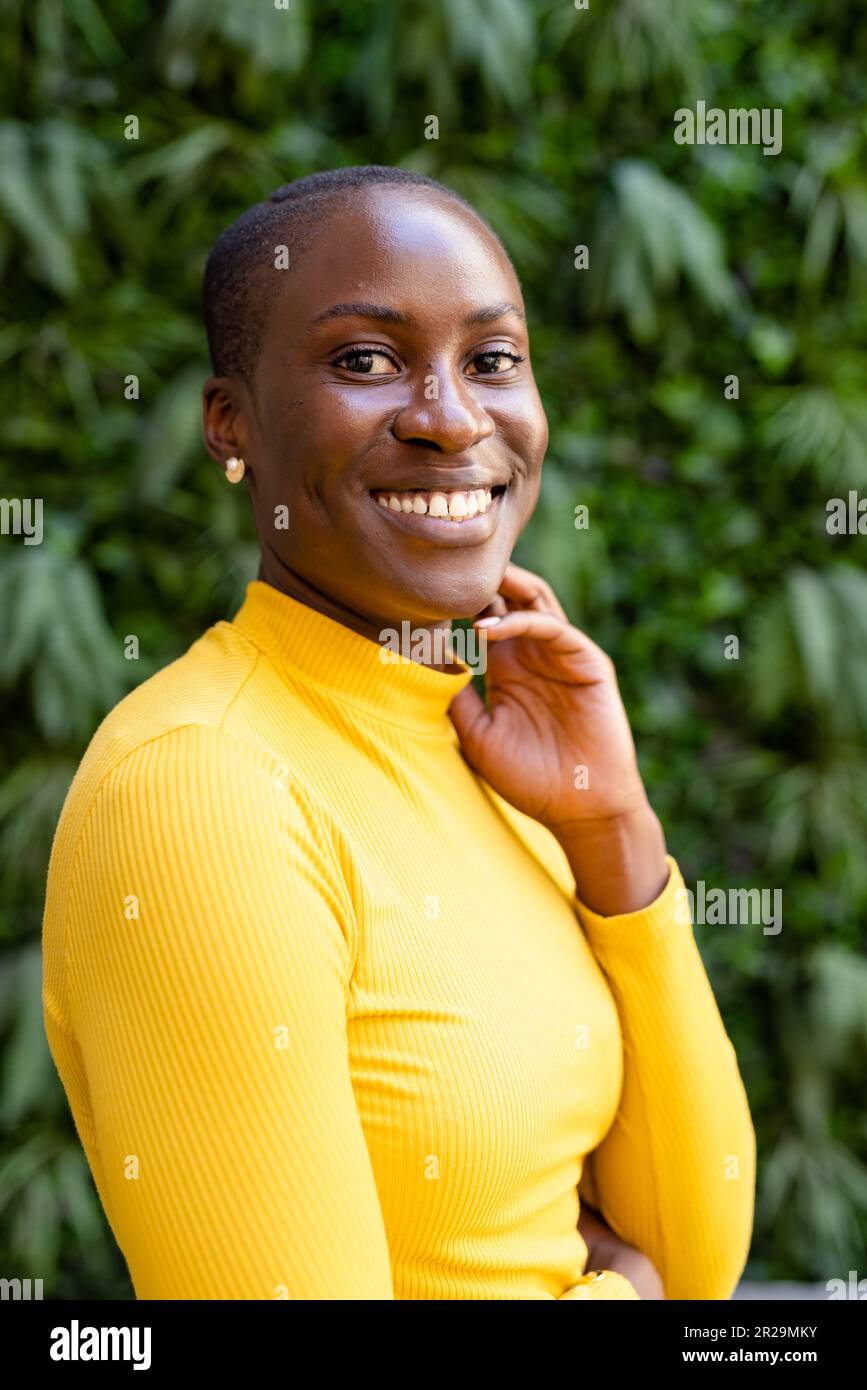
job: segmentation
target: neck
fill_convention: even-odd
[[[281,560],[270,552],[260,554],[258,579],[379,645],[383,630],[395,627],[400,628],[400,621],[386,618],[376,620],[347,606],[332,596],[317,589],[305,579],[293,571]],[[451,619],[437,621],[410,622],[413,632],[427,632],[433,637],[436,632],[450,633]],[[412,657],[437,670],[453,673],[460,669],[453,664],[446,664]],[[440,648],[432,641],[428,650],[435,652]]]

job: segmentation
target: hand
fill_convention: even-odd
[[[620,1251],[612,1253],[603,1264],[594,1263],[592,1268],[605,1268],[621,1274],[628,1280],[641,1299],[655,1301],[665,1300],[664,1286],[660,1275],[650,1259],[640,1251],[619,1241]]]
[[[519,810],[541,822],[558,838],[570,862],[580,899],[594,911],[607,915],[637,910],[656,899],[668,879],[663,832],[647,800],[638,767],[633,739],[610,658],[584,633],[571,624],[547,582],[511,563],[507,568],[497,596],[473,625],[487,634],[487,707],[470,684],[452,702],[450,712],[465,758],[491,788]]]
[[[624,1276],[643,1300],[665,1300],[664,1286],[660,1275],[650,1259],[640,1251],[620,1239],[608,1226],[597,1213],[583,1204],[577,1228],[588,1248],[587,1270],[611,1270]]]
[[[612,661],[587,635],[571,625],[548,583],[528,571],[509,563],[497,596],[475,621],[474,628],[487,634],[487,708],[471,684],[453,701],[450,712],[467,761],[507,801],[554,832],[627,814],[642,806],[646,799],[630,730]]]

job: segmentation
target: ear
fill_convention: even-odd
[[[227,457],[238,456],[249,460],[252,441],[251,417],[247,389],[238,377],[209,377],[202,387],[202,407],[203,439],[208,452],[222,467]]]

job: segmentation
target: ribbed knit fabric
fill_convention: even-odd
[[[447,674],[401,659],[385,665],[376,644],[255,579],[233,621],[216,622],[183,655],[125,697],[97,729],[68,794],[52,847],[43,930],[46,1033],[104,1209],[141,1299],[530,1299],[635,1297],[629,1281],[613,1276],[581,1285],[589,1252],[577,1230],[580,1191],[622,1238],[647,1252],[662,1272],[668,1298],[728,1299],[746,1260],[753,1215],[755,1141],[744,1086],[694,939],[675,860],[662,895],[645,910],[605,919],[580,904],[565,856],[552,835],[494,795],[466,766],[446,709],[471,673]]]

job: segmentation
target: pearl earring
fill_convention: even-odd
[[[236,457],[231,457],[226,461],[225,472],[227,480],[232,483],[238,483],[243,479],[246,470],[244,460]]]

